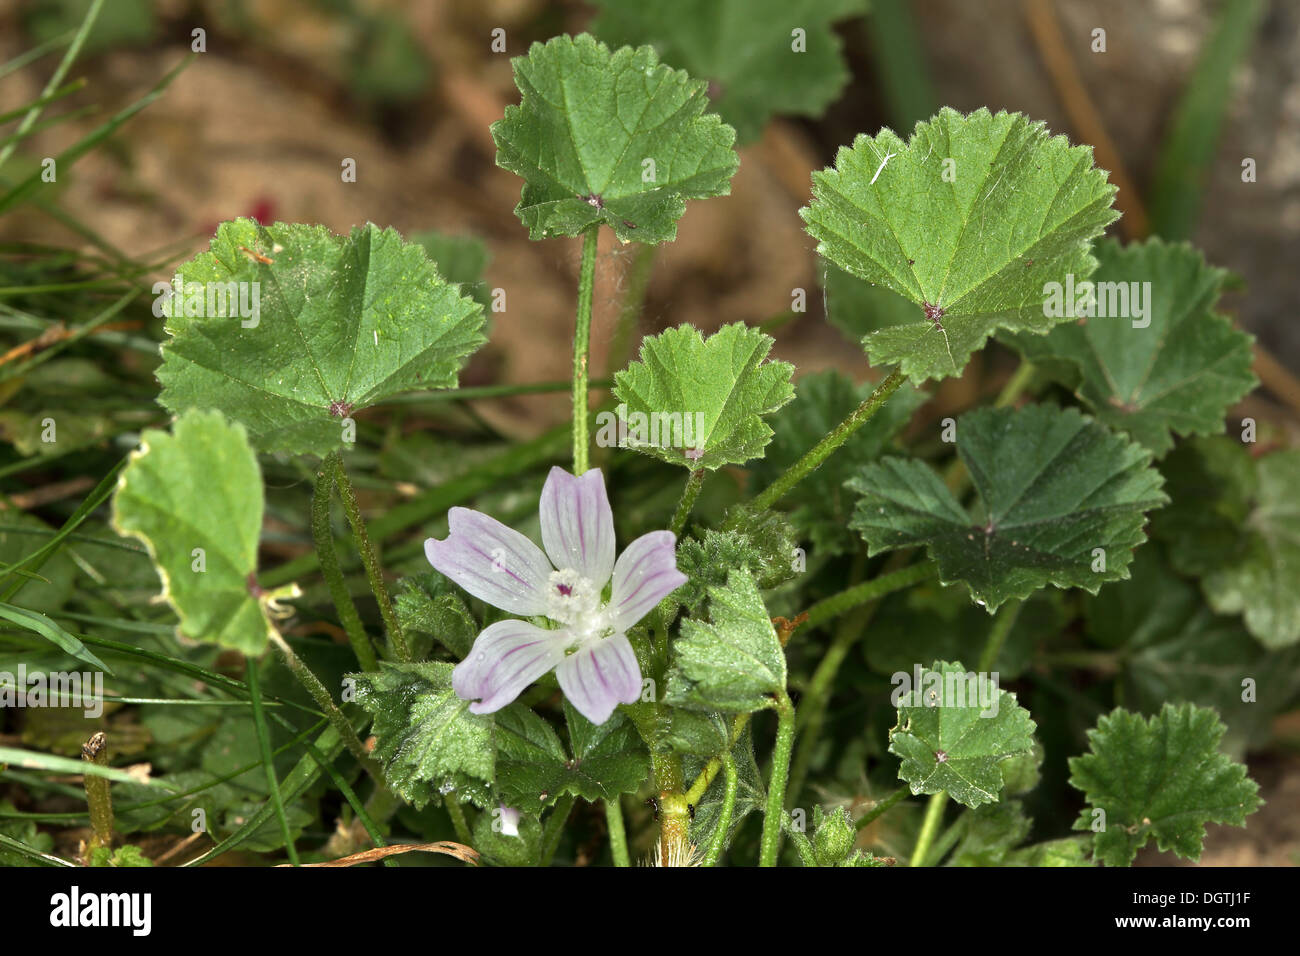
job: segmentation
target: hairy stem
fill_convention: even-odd
[[[330,522],[330,505],[334,482],[334,470],[327,458],[316,477],[311,514],[311,524],[314,544],[326,585],[343,628],[360,666],[365,671],[375,671],[378,665],[374,649],[361,621],[358,611],[347,589],[346,581],[341,571]]]
[[[620,797],[616,794],[614,798],[603,800],[609,835],[610,847],[614,865],[621,868],[629,867],[630,863]]]
[[[928,854],[935,837],[942,818],[948,797],[946,792],[941,791],[931,796],[927,806],[926,813],[909,861],[909,865],[915,867],[924,866]]]
[[[670,862],[684,857],[689,843],[690,811],[685,793],[681,757],[671,752],[652,753],[651,757],[657,794],[658,814],[660,829],[660,865],[667,866]]]
[[[573,470],[575,475],[581,475],[587,470],[589,461],[588,404],[588,373],[594,277],[598,240],[598,225],[593,225],[584,233],[580,271],[574,345],[573,372]]]
[[[870,396],[774,482],[750,502],[750,511],[757,511],[769,508],[788,493],[795,485],[814,470],[845,442],[854,432],[872,418],[905,380],[903,373],[896,369],[874,389]]]
[[[310,668],[301,660],[278,632],[272,632],[271,639],[283,657],[291,672],[312,698],[338,732],[341,740],[349,751],[381,786],[386,786],[383,774],[373,762],[350,722],[334,702],[328,690]]]
[[[734,813],[738,784],[738,777],[734,759],[729,750],[723,755],[722,762],[725,785],[723,801],[716,831],[701,865],[708,867],[716,866],[724,849],[727,835]]]
[[[744,728],[748,724],[751,714],[741,713],[734,718],[723,753],[712,758],[700,772],[685,796],[688,804],[699,805],[705,792],[724,764],[725,759],[731,752]]]
[[[707,471],[701,468],[691,471],[684,488],[669,529],[676,537],[680,537],[699,494]]]
[[[795,728],[795,709],[787,693],[783,689],[777,697],[778,731],[772,759],[772,766],[763,826],[759,867],[771,867],[776,865],[781,835],[781,822],[784,811],[784,801]]]
[[[466,846],[472,846],[474,841],[462,806],[452,793],[444,796],[444,804],[452,823],[455,832],[459,841]]]
[[[333,452],[329,457],[333,464],[334,478],[365,569],[370,586],[377,602],[395,652],[401,662],[408,663],[413,659],[390,599],[383,577],[383,571],[371,541],[352,486],[337,452]]]
[[[891,593],[914,585],[933,577],[937,572],[937,567],[932,561],[923,561],[882,575],[833,595],[811,606],[807,612],[808,616],[803,626],[809,629],[816,627],[841,614]]]
[[[113,836],[113,813],[109,780],[102,776],[85,774],[84,784],[89,811],[92,834],[87,846],[87,860],[94,849],[111,847]],[[97,766],[104,767],[108,765],[107,735],[98,731],[82,745],[82,755],[84,760]]]
[[[545,867],[549,865],[557,849],[566,823],[575,801],[572,795],[566,794],[558,799],[551,814],[543,829],[540,865]]]

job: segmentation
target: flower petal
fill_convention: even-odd
[[[525,621],[505,620],[491,625],[479,634],[467,658],[454,668],[452,674],[453,691],[462,699],[479,701],[470,705],[469,710],[476,714],[491,713],[511,703],[525,688],[565,659],[564,650],[570,639],[567,631],[547,631]]]
[[[608,581],[614,565],[615,545],[613,517],[600,469],[591,469],[578,478],[558,467],[552,467],[543,489],[539,507],[542,539],[547,554],[557,570],[574,569],[600,589]]]
[[[619,703],[630,704],[639,699],[642,686],[641,673],[633,650],[626,636],[620,633],[591,643],[563,660],[555,670],[564,695],[581,714],[594,724],[604,724]]]
[[[637,538],[622,552],[614,568],[611,598],[611,606],[614,616],[613,626],[620,632],[625,631],[639,621],[665,597],[688,580],[676,567],[675,536],[671,531],[654,531]]]
[[[512,613],[531,616],[543,613],[546,608],[545,590],[552,568],[544,553],[528,538],[481,512],[457,507],[449,510],[449,536],[441,541],[430,537],[425,543],[426,556],[434,568],[474,596],[498,608]]]

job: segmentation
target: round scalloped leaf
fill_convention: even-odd
[[[620,240],[656,244],[673,240],[687,199],[726,195],[739,161],[732,147],[736,132],[715,114],[705,112],[709,104],[705,83],[661,64],[653,47],[623,48],[613,51],[586,33],[574,38],[566,35],[532,45],[528,55],[511,61],[522,102],[506,108],[504,118],[491,125],[499,165],[526,180],[516,213],[535,239],[578,235],[594,224],[610,225]]]
[[[248,218],[221,224],[208,250],[179,268],[173,295],[163,300],[170,340],[162,346],[163,363],[157,374],[163,388],[159,401],[176,414],[191,408],[216,408],[244,426],[257,449],[324,455],[345,445],[345,423],[354,412],[406,390],[455,387],[464,360],[484,342],[482,307],[444,280],[418,244],[404,242],[398,232],[368,224],[341,238],[318,226],[278,223],[266,228]]]
[[[832,28],[835,21],[865,12],[868,0],[658,0],[653,5],[642,0],[596,0],[602,11],[591,27],[593,33],[616,46],[652,43],[664,60],[708,81],[714,104],[724,120],[736,128],[740,142],[754,141],[772,114],[819,116],[850,80],[840,40]]]
[[[937,661],[921,672],[920,684],[900,696],[897,706],[897,724],[890,732],[889,751],[902,759],[897,776],[909,784],[912,795],[945,793],[968,808],[997,802],[1004,783],[1000,762],[1033,751],[1036,726],[1028,711],[1019,705],[1014,694],[1001,690],[986,676],[967,672],[962,664]]]
[[[383,663],[379,671],[349,675],[356,683],[356,702],[375,719],[371,731],[376,739],[374,756],[382,765],[388,785],[400,796],[419,808],[442,797],[483,807],[488,806],[496,768],[493,716],[469,713],[469,702],[458,698],[451,687],[452,664],[440,661],[409,664]]]
[[[180,617],[179,633],[194,640],[230,647],[254,657],[262,652],[272,631],[264,596],[254,580],[263,513],[263,484],[256,457],[241,425],[229,422],[217,411],[190,411],[176,421],[171,434],[148,429],[120,477],[113,504],[113,525],[119,533],[143,541],[163,582],[163,597]]]
[[[1035,405],[1019,409],[985,408],[966,414],[957,422],[956,449],[970,474],[979,499],[968,512],[929,465],[910,459],[888,458],[864,468],[847,486],[862,495],[850,524],[866,538],[870,554],[924,544],[938,564],[942,583],[961,581],[990,612],[1009,599],[1026,597],[1042,586],[1080,587],[1094,594],[1107,581],[1126,578],[1133,549],[1144,541],[1145,512],[1166,502],[1160,474],[1150,464],[1150,452],[1072,409]]]
[[[1211,434],[1224,431],[1224,412],[1258,383],[1252,372],[1252,336],[1233,328],[1229,318],[1213,311],[1228,272],[1207,265],[1201,253],[1186,243],[1170,244],[1155,239],[1124,247],[1111,240],[1094,247],[1100,265],[1091,278],[1094,315],[1056,326],[1046,335],[1016,334],[1005,337],[1029,359],[1048,372],[1072,365],[1075,370],[1066,384],[1078,383],[1076,393],[1102,422],[1125,431],[1160,456],[1173,447],[1173,435]]]
[[[1259,808],[1258,785],[1248,777],[1246,767],[1217,752],[1225,727],[1213,710],[1186,703],[1178,706],[1166,703],[1159,714],[1149,719],[1118,708],[1100,719],[1095,729],[1088,731],[1089,753],[1070,759],[1070,785],[1083,792],[1088,804],[1074,824],[1074,830],[1094,830],[1094,856],[1110,866],[1127,866],[1153,835],[1159,849],[1192,860],[1200,859],[1205,833],[1204,825],[1209,822],[1245,826],[1245,817]],[[1094,811],[1104,811],[1104,829],[1095,829],[1103,820]]]
[[[928,122],[919,123],[907,144],[888,128],[874,138],[860,134],[851,148],[840,148],[834,167],[813,174],[813,202],[801,211],[809,233],[818,240],[818,252],[851,274],[904,296],[916,306],[911,318],[867,334],[862,344],[874,365],[896,363],[916,382],[959,374],[968,359],[998,329],[1041,333],[1065,319],[1047,316],[1044,304],[1046,282],[1086,278],[1096,266],[1088,245],[1118,216],[1111,206],[1115,189],[1093,164],[1091,147],[1073,146],[1022,115],[981,109],[966,117],[946,107]]]
[[[614,421],[603,427],[597,442],[624,445],[692,470],[703,468],[713,470],[761,456],[773,433],[763,419],[792,400],[795,393],[790,379],[795,368],[787,362],[766,360],[774,339],[742,323],[733,323],[705,339],[695,327],[686,324],[643,339],[639,360],[616,374],[614,392],[620,403],[616,411],[620,435],[615,433]]]

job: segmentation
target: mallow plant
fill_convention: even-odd
[[[559,861],[665,865],[1128,865],[1147,844],[1197,860],[1208,823],[1241,826],[1262,803],[1241,759],[1298,695],[1300,516],[1293,479],[1300,457],[1228,412],[1254,385],[1251,339],[1215,309],[1228,275],[1187,244],[1107,240],[1115,191],[1090,152],[1018,113],[942,110],[910,131],[863,132],[816,173],[801,221],[818,252],[827,319],[862,347],[854,373],[795,374],[757,320],[707,332],[683,324],[649,336],[608,382],[591,374],[594,276],[625,243],[646,270],[694,200],[725,204],[742,140],[754,140],[771,112],[817,113],[844,81],[829,23],[857,4],[825,4],[805,39],[824,48],[780,78],[709,53],[645,6],[604,1],[593,35],[559,36],[513,60],[520,97],[492,127],[499,164],[523,180],[516,214],[533,241],[578,245],[571,426],[484,459],[470,447],[445,481],[391,512],[365,515],[352,479],[374,460],[357,438],[368,409],[410,392],[470,399],[457,374],[489,337],[511,335],[509,314],[487,318],[475,270],[451,280],[439,255],[451,247],[366,224],[340,236],[316,225],[227,221],[164,296],[160,404],[175,417],[169,429],[145,431],[112,493],[113,527],[147,547],[182,639],[242,653],[266,794],[194,863],[249,842],[297,862],[326,852],[302,836],[301,812],[327,777],[376,848],[421,843],[468,862],[540,866]],[[266,461],[311,464],[314,554],[262,568]],[[993,349],[1021,360],[1005,387],[951,418],[927,414],[934,387]],[[274,751],[262,656],[286,665],[323,722]],[[345,674],[323,676],[285,627],[303,608],[328,604],[351,653]],[[208,307],[209,300],[257,288],[256,317]],[[364,617],[348,575],[363,571],[379,617]],[[615,342],[636,326],[637,292],[625,300]],[[338,499],[352,534],[341,549],[331,511]],[[387,541],[416,518],[423,546]]]

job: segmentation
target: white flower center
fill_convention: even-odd
[[[601,588],[574,569],[553,571],[548,580],[547,605],[546,616],[567,628],[575,638],[574,647],[579,646],[612,633],[612,617],[607,606],[601,600]]]

